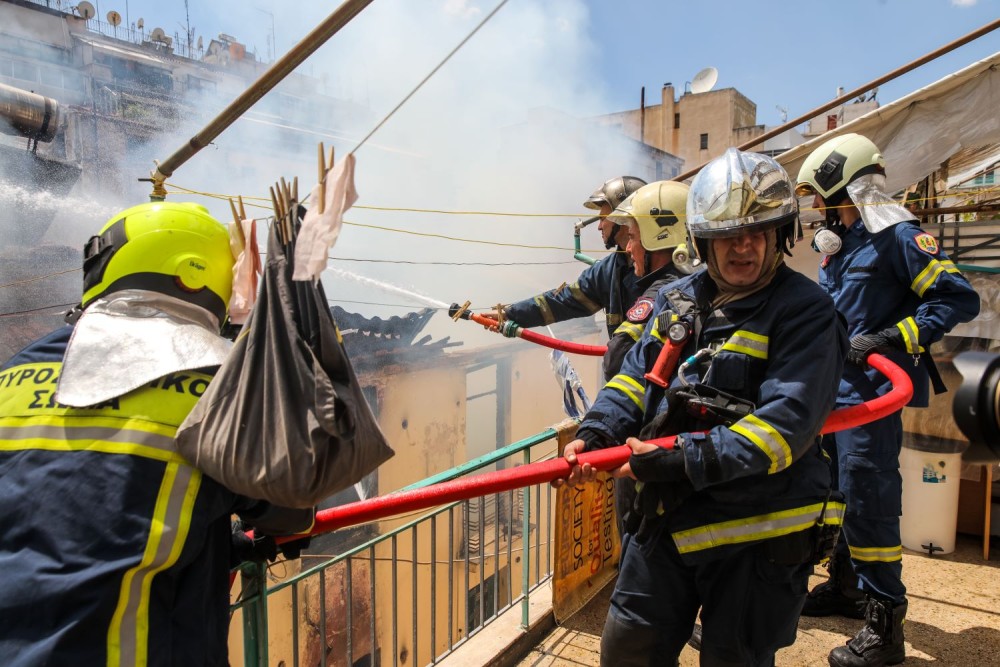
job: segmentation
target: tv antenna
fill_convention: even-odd
[[[76,8],[78,13],[81,18],[88,20],[94,17],[96,13],[96,10],[93,4],[85,0],[77,4]]]
[[[716,83],[718,78],[718,70],[714,67],[706,67],[697,73],[691,83],[691,92],[697,94],[710,91]]]
[[[782,125],[787,121],[787,113],[788,113],[786,108],[780,105],[776,105],[776,108],[780,113]]]

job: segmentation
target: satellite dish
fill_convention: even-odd
[[[88,20],[94,17],[96,13],[94,5],[85,0],[78,3],[77,7],[77,11],[81,18]]]
[[[162,28],[156,27],[158,28],[154,28],[150,34],[150,40],[154,42],[165,42],[165,34]]]
[[[136,25],[137,29],[141,31],[144,27],[144,22],[143,18],[140,17],[137,22]]]
[[[718,74],[718,70],[714,67],[706,67],[697,73],[691,83],[691,92],[695,94],[707,92],[711,90],[717,82]]]
[[[119,26],[122,19],[121,15],[116,11],[112,10],[108,12],[107,17],[108,23],[115,27]]]

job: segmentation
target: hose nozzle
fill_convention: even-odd
[[[466,301],[463,305],[456,302],[451,304],[448,310],[449,315],[455,322],[459,319],[464,319],[469,320],[471,315],[469,308],[471,305],[471,301]]]

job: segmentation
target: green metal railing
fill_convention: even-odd
[[[522,626],[528,628],[529,594],[552,577],[552,540],[553,492],[547,484],[447,504],[351,548],[307,568],[305,562],[318,556],[302,555],[303,571],[280,581],[272,575],[282,561],[268,567],[249,562],[240,568],[241,595],[230,611],[242,619],[244,667],[318,665],[363,665],[436,664],[503,613],[520,604]],[[526,464],[555,456],[554,446],[540,455],[534,448],[557,438],[558,430],[550,429],[406,487],[408,491],[448,481],[491,466]],[[447,533],[446,545],[439,535]],[[439,583],[444,576],[447,589]]]

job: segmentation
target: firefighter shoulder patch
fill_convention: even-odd
[[[939,247],[935,237],[927,233],[921,233],[914,237],[914,240],[917,246],[923,251],[929,254],[933,255],[937,254]]]
[[[653,310],[654,304],[652,300],[646,297],[642,297],[633,305],[627,313],[627,319],[632,322],[641,323],[647,321]]]

